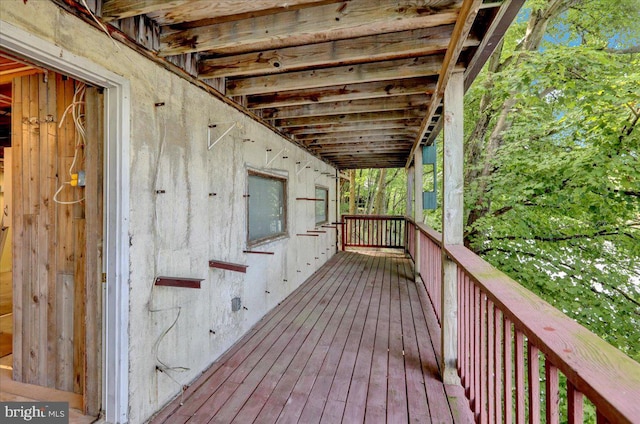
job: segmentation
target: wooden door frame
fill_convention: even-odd
[[[106,281],[103,285],[102,330],[102,406],[105,420],[110,423],[124,423],[128,421],[128,383],[129,263],[129,207],[130,179],[129,162],[130,134],[130,85],[128,80],[90,61],[23,30],[7,22],[0,21],[0,48],[13,52],[47,68],[104,89],[104,228],[103,271],[106,275]]]

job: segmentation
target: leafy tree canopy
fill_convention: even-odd
[[[640,360],[640,180],[640,56],[640,3],[633,1],[582,0],[535,0],[527,3],[518,21],[467,95],[466,184],[467,244],[499,268],[634,358]]]
[[[528,0],[514,24],[465,97],[465,176],[466,244],[497,267],[635,359],[640,361],[640,142],[640,5],[637,0]],[[354,199],[353,208],[358,213],[403,213],[406,205],[406,179],[403,172],[373,170],[353,171],[354,190],[347,195]],[[426,222],[436,229],[440,228],[441,210],[426,213]]]

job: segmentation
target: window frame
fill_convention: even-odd
[[[246,236],[247,246],[252,247],[280,239],[289,237],[288,212],[288,177],[253,169],[247,169],[247,189],[246,212]],[[251,200],[249,196],[250,192],[249,187],[251,176],[281,182],[282,184],[283,196],[282,200],[283,214],[283,231],[266,236],[254,239],[250,239],[250,202]]]
[[[324,200],[325,206],[324,208],[325,212],[325,219],[322,221],[318,221],[317,212],[314,207],[314,217],[315,225],[317,226],[325,224],[329,222],[329,188],[321,185],[316,185],[315,188],[316,192],[315,193],[316,199],[317,199],[317,190],[322,190],[327,194]],[[319,200],[316,200],[316,202],[319,202]]]

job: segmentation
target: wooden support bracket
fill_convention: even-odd
[[[220,269],[233,271],[237,272],[246,273],[246,268],[249,266],[245,265],[232,263],[215,260],[209,260],[209,268],[216,268]]]
[[[187,278],[181,277],[176,277],[158,276],[155,281],[155,285],[160,286],[178,287],[187,288],[193,288],[197,289],[201,288],[201,283],[204,279]]]

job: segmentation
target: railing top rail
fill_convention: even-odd
[[[442,234],[433,229],[426,225],[421,223],[416,224],[414,220],[409,217],[404,217],[407,221],[415,225],[417,225],[421,232],[437,244],[441,246],[442,242]]]
[[[446,245],[445,250],[447,255],[462,268],[471,279],[518,329],[524,333],[571,382],[595,404],[599,411],[612,422],[633,422],[640,417],[640,365],[632,359],[531,292],[462,245]],[[417,224],[420,231],[440,246],[442,238],[439,233],[425,225]],[[408,222],[415,223],[407,217]]]
[[[585,394],[597,407],[603,415],[616,422],[632,422],[640,417],[640,365],[620,351],[584,327],[577,323],[463,246],[459,245],[448,245],[445,249],[447,253],[470,277],[502,311],[549,359],[559,369],[565,374],[578,390]]]
[[[343,220],[344,219],[353,219],[355,218],[360,219],[383,220],[404,220],[405,218],[404,216],[396,215],[342,215]]]

